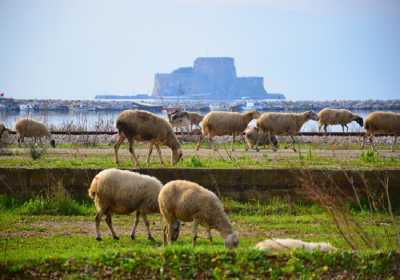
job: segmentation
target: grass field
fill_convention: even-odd
[[[262,150],[258,153],[254,151],[245,152],[243,144],[237,144],[234,153],[230,149],[230,145],[221,145],[218,151],[203,148],[195,152],[193,144],[185,144],[183,148],[184,157],[175,167],[180,168],[301,168],[328,168],[332,169],[351,168],[363,169],[374,168],[400,168],[400,155],[398,151],[393,153],[386,149],[377,152],[367,149],[362,151],[353,145],[332,146],[311,144],[302,144],[296,153],[289,149],[280,149],[277,153],[270,150]],[[89,147],[78,145],[64,145],[56,149],[46,148],[36,148],[32,151],[29,147],[23,148],[11,148],[10,153],[0,156],[0,166],[9,167],[50,168],[54,167],[67,168],[101,168],[116,167],[112,146],[104,146]],[[147,145],[140,144],[135,148],[143,167],[151,167],[155,168],[162,167],[155,151],[148,166],[145,162],[147,151]],[[120,168],[131,168],[132,164],[126,147],[121,147],[120,152],[121,161],[119,165]],[[165,167],[172,167],[170,163],[170,153],[169,149],[163,149]],[[37,156],[31,154],[36,151]]]
[[[65,197],[48,199],[37,197],[27,201],[20,201],[2,196],[0,202],[0,271],[11,277],[39,275],[71,275],[81,279],[83,271],[87,277],[129,276],[138,279],[138,273],[144,273],[152,277],[204,278],[211,277],[217,278],[246,276],[252,279],[267,276],[278,277],[292,277],[299,276],[317,279],[321,277],[329,278],[333,275],[394,276],[399,275],[400,256],[393,251],[399,250],[398,239],[400,216],[395,216],[394,222],[391,216],[382,212],[371,213],[354,207],[350,208],[351,218],[362,226],[371,243],[366,243],[358,238],[357,253],[351,252],[351,248],[324,209],[313,204],[291,203],[282,199],[275,199],[265,203],[255,201],[244,203],[225,199],[224,204],[235,229],[240,234],[240,246],[234,253],[224,249],[223,241],[215,231],[213,244],[209,245],[205,231],[200,231],[200,238],[196,249],[191,248],[191,224],[183,224],[180,238],[174,245],[163,248],[161,244],[161,225],[159,215],[151,215],[151,226],[156,243],[146,240],[144,225],[140,222],[136,240],[130,240],[129,235],[133,220],[132,216],[114,216],[113,221],[116,230],[120,237],[119,241],[112,240],[104,221],[102,225],[103,241],[96,241],[94,233],[94,208],[91,202],[77,202]],[[327,241],[338,248],[338,252],[325,255],[321,253],[306,253],[301,251],[275,256],[267,252],[262,253],[253,249],[256,243],[269,237],[279,238],[296,238],[308,241]],[[356,231],[347,234],[357,235]]]

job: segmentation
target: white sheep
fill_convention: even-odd
[[[161,150],[159,145],[163,144],[169,147],[172,151],[172,156],[171,160],[172,164],[176,164],[182,157],[182,152],[179,141],[174,133],[170,124],[164,119],[149,112],[138,110],[126,110],[121,112],[117,118],[116,125],[118,132],[118,139],[114,147],[115,160],[117,164],[119,163],[118,152],[120,146],[127,137],[129,144],[129,149],[133,162],[138,166],[140,165],[133,146],[135,140],[140,141],[149,141],[150,143],[147,159],[148,164],[153,150],[153,145],[155,145],[160,159],[161,164],[164,164],[162,157]]]
[[[335,247],[328,243],[324,242],[306,242],[301,240],[291,239],[267,239],[256,244],[256,248],[261,250],[270,251],[274,252],[274,253],[286,251],[296,249],[302,249],[306,251],[311,251],[318,250],[322,252],[333,252],[337,250]]]
[[[321,110],[318,114],[320,126],[319,124],[319,132],[323,126],[324,128],[325,133],[327,133],[327,126],[330,125],[341,125],[342,129],[343,133],[344,131],[345,126],[348,132],[348,128],[347,124],[351,123],[352,121],[356,121],[362,128],[363,126],[363,120],[359,115],[355,114],[348,110],[344,109],[336,109],[326,108]]]
[[[154,177],[125,170],[113,169],[105,169],[97,174],[92,181],[88,193],[90,197],[94,200],[97,214],[95,219],[96,225],[96,239],[101,241],[101,236],[99,228],[102,216],[106,214],[106,222],[111,232],[114,239],[119,239],[114,230],[112,224],[111,213],[122,214],[129,214],[136,211],[136,218],[131,233],[131,238],[135,239],[136,228],[139,222],[139,218],[141,215],[146,226],[149,241],[154,239],[151,234],[149,221],[147,219],[147,214],[154,213],[159,213],[158,198],[159,193],[162,187],[162,183]],[[175,221],[171,228],[173,233],[172,238],[176,240],[179,233],[179,221]]]
[[[373,139],[376,134],[393,134],[394,138],[391,149],[393,152],[397,141],[397,138],[400,134],[400,113],[388,112],[384,112],[376,111],[378,112],[373,112],[367,115],[365,119],[365,125],[366,133],[363,138],[362,149],[365,145],[366,138],[368,135],[371,145],[375,151],[375,146],[373,142]]]
[[[36,144],[38,138],[40,142],[41,144],[42,142],[41,138],[44,137],[50,139],[50,145],[55,148],[55,140],[51,139],[51,135],[47,127],[42,123],[38,121],[31,119],[21,119],[17,121],[15,125],[15,129],[17,134],[17,140],[19,144],[23,143],[25,137],[33,137]]]
[[[253,110],[246,112],[242,113],[232,112],[226,112],[214,111],[207,114],[203,119],[201,123],[202,127],[202,134],[200,137],[196,150],[199,150],[201,143],[205,136],[208,136],[209,143],[212,145],[212,137],[217,136],[232,135],[232,151],[236,135],[242,136],[242,132],[246,129],[250,121],[260,116],[259,112]],[[213,147],[216,149],[216,146]]]
[[[269,134],[259,132],[259,129],[256,127],[248,127],[244,132],[243,134],[246,141],[246,149],[245,147],[246,152],[249,148],[253,148],[256,144],[258,139],[260,145],[270,145],[270,141],[268,135]],[[271,136],[272,140],[272,144],[276,147],[278,146],[278,142],[276,137],[277,136],[273,135]]]
[[[194,125],[200,128],[200,124],[204,117],[204,116],[198,113],[192,112],[187,112],[189,116],[190,122],[190,132],[192,132],[193,125]]]
[[[302,113],[264,113],[258,118],[256,122],[258,127],[260,131],[269,135],[270,143],[272,143],[271,139],[272,135],[287,135],[291,137],[292,141],[293,150],[296,151],[295,144],[295,135],[297,135],[301,129],[304,123],[309,120],[313,120],[318,121],[318,116],[315,112],[311,111],[307,111]],[[258,149],[259,142],[256,145],[256,149]],[[277,147],[273,147],[274,152]]]
[[[197,228],[199,224],[207,228],[210,241],[212,243],[211,233],[211,229],[216,229],[223,236],[226,248],[233,248],[238,246],[239,242],[238,235],[234,232],[231,224],[224,210],[222,203],[214,193],[193,182],[182,180],[178,180],[167,183],[160,192],[158,199],[161,214],[166,224],[164,228],[164,245],[172,242],[173,225],[178,220],[186,222],[193,222],[193,226],[192,230],[193,236],[192,243],[195,247],[197,236]]]

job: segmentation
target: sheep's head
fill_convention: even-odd
[[[361,127],[363,127],[364,121],[363,123],[363,118],[359,117],[361,116],[357,116],[356,115],[355,120],[360,126]]]
[[[244,136],[249,138],[256,139],[258,136],[258,128],[256,127],[248,127],[243,133]]]
[[[50,140],[50,144],[54,149],[56,147],[56,143],[54,139],[52,139]]]
[[[319,120],[319,118],[318,114],[312,111],[309,111],[305,112],[305,114],[308,120],[312,120],[317,121]]]
[[[176,220],[172,225],[172,230],[173,230],[171,234],[171,237],[172,241],[176,241],[178,239],[180,231],[180,224],[181,224],[179,220]]]
[[[232,249],[238,246],[239,244],[239,240],[238,233],[236,232],[234,232],[225,237],[224,244],[226,248],[231,249]]]
[[[177,148],[179,149],[173,150],[172,155],[172,164],[175,165],[180,161],[183,155],[183,153],[181,148]]]

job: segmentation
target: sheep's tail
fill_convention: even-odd
[[[90,187],[88,191],[88,194],[91,199],[94,199],[96,195],[98,184],[99,177],[97,176],[95,176],[92,181]]]

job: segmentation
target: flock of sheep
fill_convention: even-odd
[[[147,159],[148,164],[155,145],[161,163],[164,164],[161,152],[160,145],[167,145],[172,151],[171,163],[175,165],[183,156],[181,146],[174,131],[173,127],[177,128],[188,127],[191,132],[194,124],[202,128],[196,150],[200,148],[202,142],[206,136],[211,147],[218,149],[213,143],[214,136],[232,135],[232,149],[236,137],[243,137],[246,143],[246,151],[250,148],[254,148],[259,151],[259,145],[271,145],[275,152],[278,147],[278,141],[276,136],[290,136],[292,140],[292,147],[295,152],[296,136],[300,131],[304,123],[310,120],[319,121],[319,130],[323,128],[326,134],[328,125],[341,125],[344,133],[344,128],[348,129],[347,125],[353,121],[357,122],[360,126],[365,128],[366,132],[363,138],[362,148],[364,148],[367,136],[374,150],[373,137],[377,134],[390,134],[394,136],[392,147],[393,151],[400,133],[400,113],[388,112],[372,112],[364,119],[348,110],[326,108],[317,113],[310,111],[299,113],[282,113],[274,112],[260,113],[256,111],[251,111],[242,113],[213,111],[203,117],[199,113],[185,112],[176,112],[168,115],[168,120],[148,112],[139,110],[126,110],[120,113],[116,121],[116,125],[118,132],[118,138],[114,146],[115,163],[119,163],[118,151],[124,140],[128,140],[132,162],[139,167],[139,161],[136,155],[134,147],[135,141],[144,141],[150,143]],[[40,122],[30,119],[22,119],[17,121],[15,127],[18,143],[23,143],[25,137],[33,137],[35,141],[44,137],[50,140],[50,144],[54,147],[55,142],[46,126]],[[256,127],[249,127],[249,123],[256,118]],[[6,129],[4,125],[0,124],[0,136]]]
[[[400,131],[400,114],[389,112],[374,112],[369,114],[364,121],[361,117],[347,110],[326,108],[317,114],[311,111],[300,113],[261,113],[253,111],[243,113],[229,112],[211,112],[203,117],[195,113],[179,112],[169,115],[169,121],[146,111],[136,110],[126,110],[120,113],[116,121],[118,132],[118,138],[114,148],[115,160],[118,164],[118,149],[126,138],[129,143],[129,150],[133,163],[138,166],[139,162],[134,149],[134,141],[145,141],[150,143],[147,159],[148,163],[155,145],[161,164],[163,162],[160,145],[167,145],[172,151],[172,163],[176,164],[182,157],[182,148],[172,127],[200,125],[202,130],[197,147],[198,150],[205,136],[212,146],[214,136],[232,135],[232,150],[235,137],[245,137],[247,145],[246,150],[250,147],[258,149],[259,145],[272,145],[275,151],[279,145],[276,136],[286,135],[291,137],[294,151],[295,137],[305,122],[311,120],[320,121],[320,130],[323,126],[326,133],[328,125],[340,124],[344,130],[348,123],[355,121],[366,129],[366,133],[373,146],[373,135],[381,133],[394,135],[393,150]],[[116,169],[106,169],[97,174],[92,181],[88,192],[90,197],[94,200],[97,212],[96,217],[96,239],[101,240],[99,225],[103,215],[114,239],[119,239],[112,226],[112,213],[129,214],[136,211],[136,217],[130,238],[135,239],[136,229],[141,216],[147,228],[148,239],[153,240],[147,215],[151,213],[161,213],[165,224],[163,232],[164,245],[178,239],[180,230],[180,221],[193,222],[192,237],[193,246],[196,242],[198,224],[207,228],[210,242],[212,242],[211,229],[216,229],[224,239],[226,248],[236,248],[239,243],[238,233],[234,231],[232,226],[220,200],[214,193],[193,182],[182,180],[171,181],[163,186],[159,180],[153,177],[133,172]],[[307,243],[300,240],[281,239],[279,240],[268,240],[258,243],[256,248],[278,251],[288,248],[302,248],[306,250],[318,249],[324,251],[336,249],[327,243]],[[26,136],[41,140],[42,136],[48,138],[52,146],[56,145],[45,125],[34,120],[24,119],[16,122],[16,128],[18,143],[23,143]],[[248,128],[249,123],[256,118],[256,127]],[[2,133],[7,129],[0,124],[0,132]]]
[[[150,224],[147,218],[147,214],[160,212],[164,222],[163,233],[163,240],[164,246],[178,239],[180,231],[180,222],[192,222],[192,245],[195,246],[198,235],[198,225],[204,226],[207,230],[209,240],[211,245],[212,241],[211,229],[217,230],[223,238],[225,247],[231,250],[239,245],[239,234],[234,230],[230,221],[224,210],[222,202],[214,193],[194,182],[183,180],[175,180],[163,185],[157,178],[125,170],[113,169],[104,170],[98,173],[92,181],[88,191],[89,196],[94,200],[97,214],[95,218],[96,226],[96,240],[102,240],[99,228],[102,216],[106,216],[105,220],[111,232],[113,239],[119,239],[112,225],[112,214],[128,214],[136,212],[136,216],[131,235],[131,239],[135,239],[135,235],[140,216],[143,218],[147,231],[148,239],[154,241],[150,228]],[[318,250],[326,252],[336,250],[336,248],[325,242],[317,243],[291,239],[268,239],[258,243],[255,248],[276,252],[301,248],[307,251]]]

